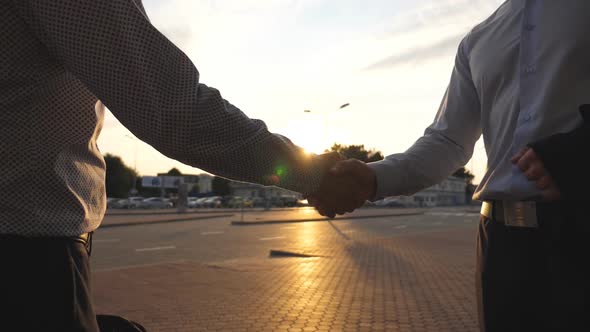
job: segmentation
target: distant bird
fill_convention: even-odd
[[[342,105],[338,108],[341,109],[342,109],[350,105],[350,103],[346,103]]]
[[[308,110],[304,110],[305,113],[309,113],[312,111]]]

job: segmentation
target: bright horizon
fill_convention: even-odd
[[[143,0],[146,10],[153,24],[190,57],[201,74],[201,82],[219,89],[224,97],[250,117],[264,120],[271,131],[284,135],[308,151],[319,153],[336,143],[349,145],[360,144],[379,150],[385,155],[402,152],[414,143],[433,120],[450,78],[457,46],[461,38],[476,24],[490,15],[502,1],[496,0],[451,0],[425,1],[375,0],[371,1],[347,0]],[[135,157],[135,141],[128,137],[132,135],[108,112],[99,141],[100,151],[120,156],[130,168],[136,164],[139,175],[148,176],[167,171],[174,167],[187,174],[197,174],[203,171],[167,158],[145,143],[137,142],[137,161]],[[473,160],[465,166],[475,174],[477,184],[485,172],[486,157],[481,140],[476,146]],[[343,103],[351,103],[346,109],[337,109]]]

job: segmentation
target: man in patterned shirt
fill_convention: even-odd
[[[331,157],[307,156],[287,139],[269,132],[262,121],[250,119],[237,108],[221,97],[219,91],[199,83],[199,73],[187,56],[151,25],[139,0],[0,0],[0,165],[0,254],[4,262],[0,280],[1,303],[11,306],[3,313],[2,324],[20,323],[21,330],[66,331],[98,331],[90,296],[87,236],[99,226],[105,211],[105,164],[96,142],[101,130],[106,105],[119,121],[138,137],[171,158],[228,178],[282,187],[306,194],[316,193]]]

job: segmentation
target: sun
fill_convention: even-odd
[[[285,130],[284,133],[293,143],[303,148],[307,154],[320,154],[330,147],[330,135],[327,133],[326,128],[320,120],[311,118],[313,119],[299,120],[291,121]]]

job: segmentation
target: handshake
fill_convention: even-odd
[[[373,170],[365,163],[356,159],[344,159],[339,153],[328,153],[320,156],[328,167],[318,189],[316,192],[306,197],[308,201],[322,216],[326,216],[331,218],[346,213],[351,212],[360,207],[368,200],[374,198],[376,191],[376,176]]]

